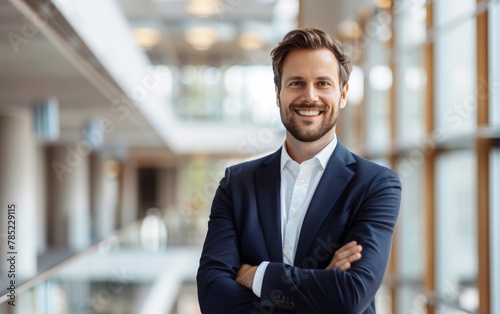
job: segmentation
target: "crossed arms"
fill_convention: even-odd
[[[208,231],[197,277],[199,298],[201,309],[204,314],[217,313],[291,313],[363,313],[371,303],[382,281],[390,251],[392,235],[399,208],[401,188],[397,175],[390,169],[376,175],[371,181],[356,211],[349,229],[343,240],[346,244],[336,252],[325,269],[307,269],[276,262],[269,263],[263,281],[261,298],[256,297],[251,289],[256,265],[249,265],[247,261],[241,260],[241,250],[238,232],[233,209],[233,200],[229,186],[229,178],[225,177],[226,182],[219,187],[213,202]],[[282,295],[287,300],[293,300],[293,309],[273,301]],[[364,253],[361,259],[361,245]],[[358,241],[359,245],[351,241]]]
[[[336,269],[344,271],[350,268],[352,263],[362,258],[361,250],[362,252],[362,246],[355,241],[352,241],[336,251],[333,258],[330,263],[325,269]],[[237,274],[235,280],[242,285],[252,290],[254,276],[258,266],[252,266],[248,264],[242,264],[242,265]]]

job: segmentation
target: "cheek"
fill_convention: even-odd
[[[289,91],[286,92],[282,90],[280,96],[279,96],[282,105],[289,106],[290,104],[299,102],[301,94],[297,92]]]
[[[331,105],[336,104],[338,104],[337,100],[341,99],[341,95],[338,90],[334,91],[331,88],[330,90],[326,90],[318,93],[319,98],[324,102]]]
[[[285,109],[291,104],[291,103],[287,97],[282,95],[281,95],[279,99],[280,101],[280,108]]]

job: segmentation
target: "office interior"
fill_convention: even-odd
[[[385,280],[375,298],[379,314],[463,313],[500,313],[500,24],[500,0],[491,0],[135,0],[0,0],[0,313],[121,313],[199,314],[195,277],[214,193],[226,167],[273,152],[283,144],[285,134],[275,102],[270,52],[287,32],[298,27],[319,27],[339,38],[354,62],[346,108],[340,114],[336,133],[344,145],[361,156],[396,170],[403,184],[403,196]]]

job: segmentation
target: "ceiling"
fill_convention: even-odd
[[[141,28],[150,28],[158,32],[160,39],[159,44],[146,51],[153,64],[184,65],[188,64],[192,65],[201,64],[213,66],[219,66],[238,64],[270,64],[269,53],[284,34],[290,27],[286,23],[295,25],[298,6],[298,0],[283,1],[273,0],[219,0],[198,0],[193,2],[210,2],[219,12],[209,16],[201,17],[188,12],[188,5],[192,0],[117,0],[123,10],[132,29]],[[185,36],[189,29],[203,27],[213,29],[217,40],[208,50],[197,50],[185,40]],[[261,42],[261,46],[255,50],[248,50],[241,47],[238,43],[241,35],[250,32],[254,33]]]
[[[38,29],[33,27],[12,3],[7,0],[0,0],[0,109],[7,107],[11,108],[16,106],[29,107],[39,100],[55,97],[59,102],[61,137],[57,142],[76,142],[82,138],[82,130],[89,120],[95,117],[106,118],[114,114],[109,110],[110,101],[87,77],[83,76],[80,70]],[[117,144],[129,146],[148,147],[165,147],[163,142],[140,114],[133,111],[130,119],[116,121],[116,131],[109,135],[106,144],[111,145]]]

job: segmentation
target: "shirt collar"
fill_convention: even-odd
[[[336,135],[335,135],[332,141],[328,144],[318,153],[312,158],[310,160],[314,159],[316,158],[320,163],[323,169],[325,169],[330,158],[330,157],[335,149],[338,141]],[[287,163],[288,162],[296,163],[289,155],[286,149],[286,145],[284,144],[283,144],[281,153],[280,170],[282,171]]]

